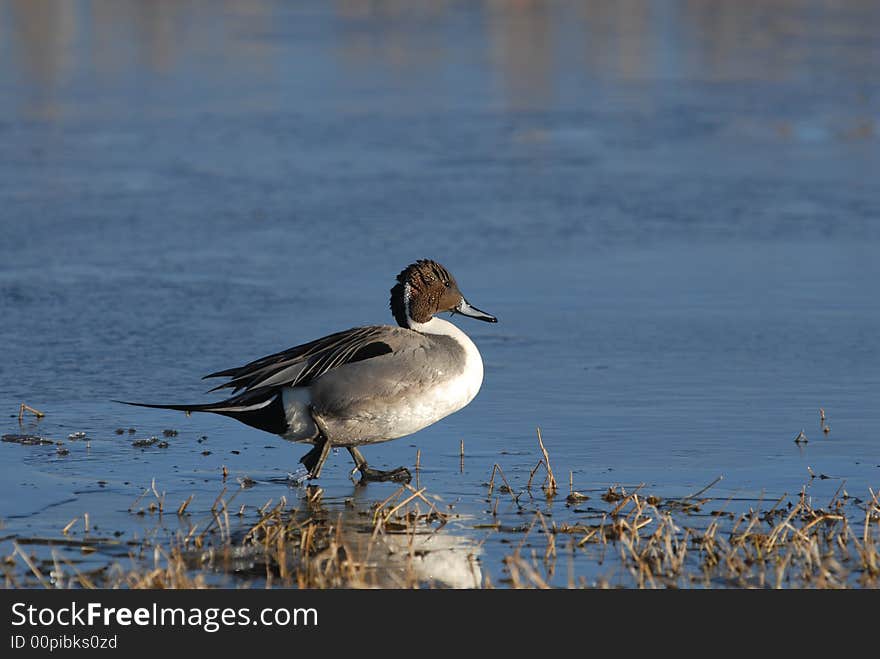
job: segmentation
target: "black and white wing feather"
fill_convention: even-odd
[[[342,365],[376,357],[392,352],[390,342],[402,329],[390,326],[369,326],[350,329],[258,359],[242,366],[209,374],[204,378],[229,377],[228,381],[213,388],[209,391],[231,388],[233,392],[282,387],[306,386],[320,376]]]

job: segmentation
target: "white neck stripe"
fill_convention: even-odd
[[[404,284],[403,292],[403,296],[404,308],[408,325],[411,329],[415,323],[411,316],[410,306],[411,300],[411,286],[409,282]]]

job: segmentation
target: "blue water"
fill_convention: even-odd
[[[222,487],[221,469],[259,481],[237,499],[258,506],[270,498],[302,496],[282,481],[305,450],[223,418],[124,408],[110,399],[207,402],[200,376],[354,325],[391,322],[387,295],[398,271],[417,258],[432,257],[450,268],[470,302],[500,317],[498,326],[455,320],[479,345],[485,364],[484,387],[471,406],[414,436],[364,450],[374,466],[413,465],[420,449],[420,483],[471,520],[457,524],[463,542],[483,542],[483,571],[495,575],[505,548],[494,533],[472,528],[489,506],[485,485],[496,462],[520,488],[539,458],[535,428],[540,427],[558,477],[584,492],[643,483],[662,497],[687,494],[724,475],[712,493],[749,502],[808,490],[824,502],[841,486],[859,497],[880,486],[880,307],[876,293],[880,275],[880,58],[877,3],[780,5],[749,1],[722,9],[702,3],[313,3],[252,2],[241,8],[206,3],[9,2],[0,5],[0,341],[0,431],[17,433],[20,401],[47,412],[23,428],[65,443],[66,457],[48,448],[0,443],[0,546],[15,538],[52,536],[82,513],[125,540],[170,533],[174,523],[128,513],[130,504],[154,479],[175,506],[195,492],[194,510],[207,511]],[[381,501],[394,486],[352,487],[345,453],[332,457],[320,481],[331,510],[348,497]],[[132,447],[130,443],[175,428],[167,449]],[[75,430],[88,433],[89,442],[66,439]],[[584,562],[587,578],[605,569]],[[820,406],[832,431],[819,429]],[[792,442],[802,428],[810,443]]]

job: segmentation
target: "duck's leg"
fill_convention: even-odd
[[[394,470],[384,471],[373,469],[368,466],[366,460],[356,447],[350,446],[348,450],[352,457],[355,463],[355,467],[352,471],[352,475],[356,471],[360,473],[360,482],[381,481],[388,481],[409,483],[412,477],[410,471],[404,467],[400,467]]]
[[[308,479],[314,479],[318,478],[330,451],[331,445],[329,441],[321,435],[317,439],[313,448],[299,460],[309,472]]]

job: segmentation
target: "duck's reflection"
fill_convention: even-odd
[[[256,525],[247,522],[228,536],[231,541],[218,553],[215,545],[213,556],[224,556],[222,561],[213,563],[213,569],[247,578],[265,578],[274,582],[278,579],[288,585],[309,588],[480,588],[483,584],[480,563],[481,545],[461,532],[455,533],[461,518],[449,519],[426,499],[416,501],[413,489],[401,488],[396,499],[387,501],[377,514],[377,490],[357,486],[349,497],[325,499],[320,487],[310,486],[300,491],[299,497],[264,515]]]
[[[454,523],[439,524],[436,519],[432,521],[423,516],[417,519],[413,514],[408,515],[405,522],[391,521],[376,533],[374,512],[375,500],[368,488],[356,487],[352,496],[342,501],[325,501],[318,489],[307,490],[300,513],[338,523],[339,543],[345,547],[348,559],[362,570],[365,585],[382,588],[414,587],[477,588],[483,583],[479,561],[482,546],[460,533],[456,533]],[[422,513],[428,512],[423,504]]]
[[[369,572],[367,582],[376,587],[387,588],[419,586],[457,588],[478,588],[481,584],[481,574],[478,557],[481,548],[464,536],[451,533],[447,527],[436,531],[426,527],[422,529],[417,528],[416,533],[388,533],[372,538],[370,533],[360,533],[353,530],[343,531],[343,539],[354,560],[362,565]]]

